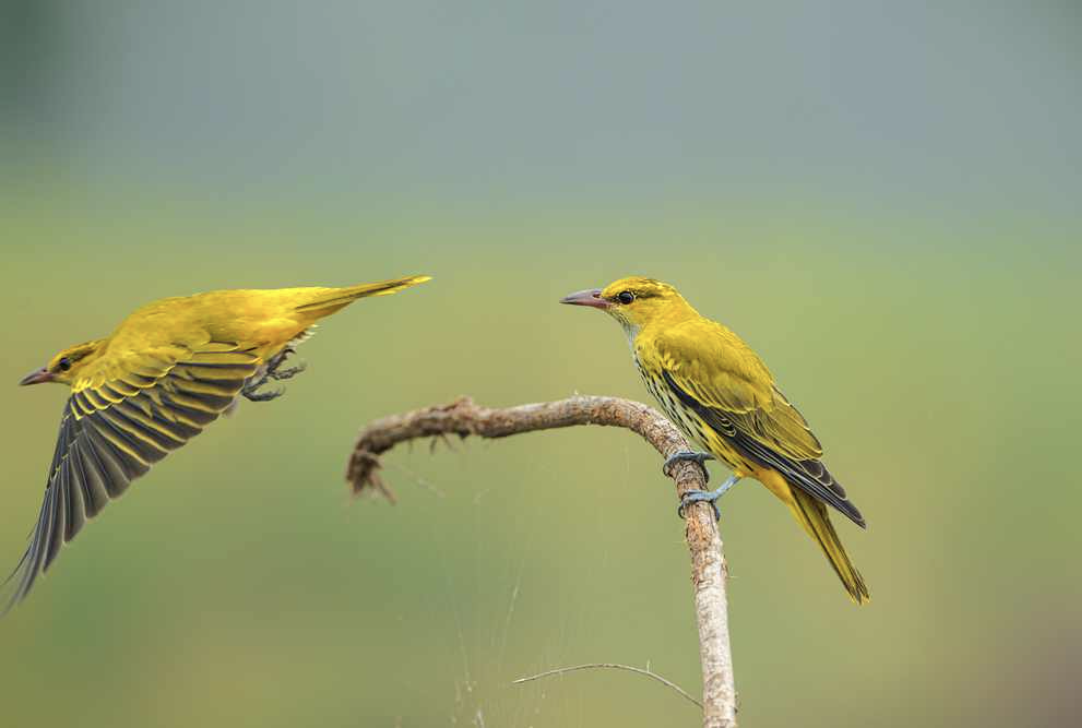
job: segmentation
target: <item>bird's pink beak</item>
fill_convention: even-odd
[[[20,386],[26,386],[30,385],[50,382],[54,381],[54,376],[47,369],[43,368],[31,373],[22,379],[19,383]]]
[[[601,289],[589,289],[573,293],[561,299],[560,303],[571,305],[592,307],[604,310],[611,306],[611,303],[600,297]]]

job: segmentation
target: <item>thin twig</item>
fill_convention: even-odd
[[[594,396],[575,396],[564,400],[498,409],[479,406],[466,397],[446,405],[429,407],[373,421],[361,432],[349,464],[347,477],[356,493],[377,493],[393,499],[393,495],[379,476],[380,457],[396,445],[418,439],[451,435],[499,438],[527,432],[590,424],[628,428],[644,438],[664,457],[690,449],[686,440],[669,421],[647,405],[619,398]],[[703,682],[703,728],[733,728],[736,724],[736,696],[729,637],[726,586],[727,571],[720,538],[710,505],[698,502],[687,509],[685,534],[690,553]],[[675,483],[678,498],[688,491],[706,489],[705,472],[699,464],[681,460],[669,472]]]
[[[615,663],[593,663],[550,670],[534,675],[517,679],[511,683],[515,685],[526,683],[545,678],[588,669],[612,669],[628,671],[651,678],[670,688],[701,709],[703,705],[679,686],[663,677],[647,669]]]

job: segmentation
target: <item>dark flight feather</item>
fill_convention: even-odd
[[[39,517],[31,533],[26,551],[4,585],[13,585],[3,613],[25,598],[39,577],[49,569],[65,543],[71,541],[108,503],[122,495],[133,480],[146,473],[150,467],[192,438],[230,406],[249,378],[255,375],[261,363],[257,356],[228,344],[212,343],[207,351],[190,352],[187,358],[164,363],[153,378],[146,369],[138,374],[129,371],[115,379],[74,392],[66,404]]]
[[[795,460],[766,445],[743,427],[747,419],[703,404],[680,387],[667,370],[662,372],[665,382],[681,402],[695,412],[721,436],[728,440],[736,450],[755,462],[778,471],[791,484],[834,508],[862,527],[866,527],[864,519],[857,508],[846,497],[844,489],[837,483],[822,462],[817,460]]]

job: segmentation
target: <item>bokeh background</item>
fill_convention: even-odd
[[[695,726],[697,710],[661,686],[627,673],[583,673],[518,687],[511,680],[550,668],[600,660],[650,667],[696,694],[701,686],[687,560],[672,490],[653,451],[627,432],[581,429],[392,454],[386,468],[401,504],[350,500],[342,476],[356,430],[371,418],[468,394],[492,406],[557,398],[578,392],[644,397],[617,325],[599,314],[555,305],[562,294],[636,272],[676,283],[702,312],[728,323],[758,349],[826,445],[828,462],[869,518],[869,531],[838,525],[874,596],[869,608],[853,607],[816,548],[765,490],[749,482],[725,498],[723,532],[731,568],[731,618],[743,725],[1054,726],[1078,721],[1082,648],[1078,472],[1082,203],[1082,15],[1076,2],[902,4],[897,2],[740,3],[498,2],[22,2],[0,4],[0,310],[6,312],[0,394],[5,468],[0,553],[14,567],[38,508],[65,391],[13,385],[61,347],[106,333],[132,308],[154,298],[218,288],[345,284],[425,271],[437,280],[398,296],[363,302],[331,319],[302,351],[311,368],[273,405],[247,405],[158,467],[85,531],[24,605],[0,623],[0,710],[10,726]]]

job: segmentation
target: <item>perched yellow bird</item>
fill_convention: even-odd
[[[260,391],[269,381],[290,379],[304,367],[281,368],[282,364],[319,320],[362,298],[391,294],[431,279],[427,276],[408,277],[342,288],[296,288],[272,290],[228,290],[160,300],[136,310],[111,335],[60,351],[46,366],[21,380],[22,385],[55,382],[70,385],[72,392],[64,410],[55,454],[48,475],[43,505],[23,557],[8,581],[15,586],[4,612],[27,595],[40,574],[49,568],[63,544],[72,540],[84,525],[152,466],[232,408],[240,397],[262,402],[279,396],[281,391]]]
[[[859,604],[869,600],[868,588],[846,553],[829,518],[826,506],[832,506],[863,528],[866,521],[820,460],[823,450],[802,416],[778,389],[770,372],[751,348],[727,327],[701,316],[672,286],[649,278],[631,277],[616,281],[604,289],[583,290],[563,298],[562,303],[603,309],[621,323],[629,339],[635,363],[647,388],[676,426],[693,442],[708,451],[679,453],[666,461],[666,469],[676,460],[720,459],[732,469],[733,475],[715,491],[696,491],[685,497],[680,512],[692,502],[714,502],[739,480],[749,476],[761,482],[788,507],[810,536],[818,543],[853,600]]]

